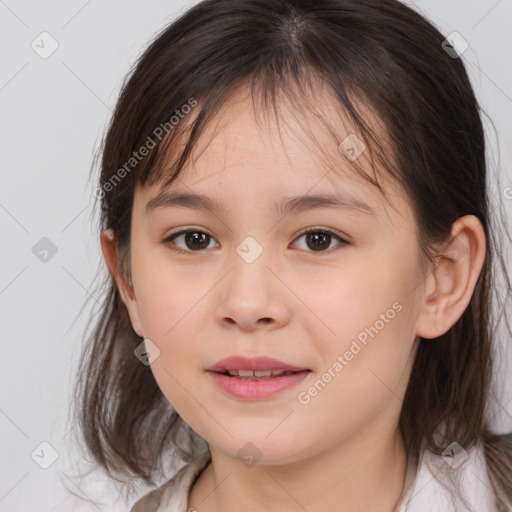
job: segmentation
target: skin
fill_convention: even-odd
[[[456,322],[468,305],[485,258],[485,232],[475,216],[460,217],[451,229],[455,242],[444,248],[436,266],[421,272],[414,214],[404,191],[396,184],[380,180],[392,201],[390,206],[378,190],[349,170],[350,164],[324,130],[318,128],[315,136],[325,149],[321,159],[303,140],[282,132],[282,145],[275,124],[257,124],[251,100],[243,89],[224,106],[212,140],[213,126],[204,135],[209,143],[194,163],[188,165],[168,190],[210,195],[222,203],[226,211],[213,213],[185,207],[160,208],[146,215],[143,206],[161,190],[155,186],[135,190],[131,228],[132,288],[120,276],[115,242],[109,229],[102,233],[101,242],[105,261],[118,286],[136,332],[159,347],[160,353],[150,367],[164,395],[187,423],[208,442],[213,462],[202,472],[191,491],[188,505],[201,512],[254,511],[280,510],[317,512],[392,511],[403,490],[407,458],[397,423],[419,340],[441,336]],[[265,400],[246,401],[229,397],[216,387],[205,370],[222,358],[236,354],[267,355],[312,371],[302,383]],[[272,214],[272,204],[286,196],[333,192],[349,192],[376,210],[376,215],[345,209],[319,208],[283,216]],[[311,387],[350,347],[357,335],[374,324],[397,302],[402,308],[307,405],[298,402],[297,394]],[[178,254],[164,238],[185,228],[212,236],[199,251],[200,241],[188,246],[183,235],[174,241],[186,254]],[[319,252],[301,231],[310,227],[333,231],[349,243],[344,245],[334,236],[321,244]],[[235,249],[249,235],[264,249],[261,255],[249,265]],[[250,441],[262,454],[257,464],[247,468],[237,457],[237,452]],[[337,164],[326,179],[325,158]],[[340,142],[352,131],[339,126]],[[364,166],[364,152],[357,161]]]

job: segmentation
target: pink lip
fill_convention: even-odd
[[[302,381],[311,370],[291,365],[276,359],[262,356],[256,357],[232,356],[219,361],[212,367],[207,370],[207,373],[212,376],[215,383],[226,393],[237,398],[248,399],[262,399],[270,397],[287,388],[295,385]],[[296,372],[290,375],[276,376],[268,379],[260,380],[245,380],[223,374],[229,370],[249,370],[258,371],[280,369],[286,372]]]
[[[207,370],[213,372],[224,372],[230,370],[261,370],[281,369],[285,371],[301,372],[307,369],[290,365],[276,359],[262,356],[257,357],[232,356],[219,361],[212,367]]]
[[[284,376],[277,376],[270,379],[260,380],[242,380],[219,373],[211,371],[206,372],[213,377],[213,381],[226,393],[237,398],[258,400],[270,397],[285,389],[295,385],[302,381],[310,372],[310,370],[304,370],[296,373]]]

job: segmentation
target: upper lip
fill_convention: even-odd
[[[219,361],[213,366],[206,371],[223,372],[231,370],[251,370],[255,371],[281,369],[285,371],[296,372],[308,370],[305,368],[294,366],[273,358],[263,356],[257,357],[232,356]]]

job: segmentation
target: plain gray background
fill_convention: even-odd
[[[101,254],[92,211],[92,185],[88,180],[93,155],[114,106],[121,82],[138,55],[161,28],[194,2],[151,0],[146,2],[85,0],[43,1],[0,0],[0,32],[2,55],[0,74],[1,141],[0,162],[0,219],[1,231],[0,302],[2,337],[0,404],[0,512],[95,510],[128,510],[128,505],[117,501],[117,492],[98,471],[88,480],[77,479],[74,472],[80,460],[71,441],[73,425],[69,419],[69,402],[87,311],[78,316],[96,276]],[[512,214],[511,174],[512,146],[512,81],[511,64],[512,32],[512,2],[508,0],[425,0],[413,4],[446,35],[457,30],[470,44],[463,57],[480,102],[496,127],[500,150],[498,155],[495,134],[486,118],[490,172],[499,174],[503,186],[494,188],[493,199],[503,199],[510,219]],[[512,430],[512,363],[509,351],[501,368],[507,379],[500,380],[502,396],[493,421],[499,431]],[[45,60],[30,46],[46,30],[58,44],[57,50]],[[57,252],[43,263],[32,251],[43,236],[52,241]],[[47,441],[59,456],[47,470],[34,461],[51,457],[52,449],[40,443]],[[84,498],[102,499],[97,507],[67,492],[65,486]],[[51,48],[49,36],[45,36],[45,49]]]

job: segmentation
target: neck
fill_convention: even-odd
[[[190,493],[188,506],[200,512],[232,512],[242,510],[253,512],[266,512],[269,508],[283,510],[306,510],[310,512],[352,512],[356,511],[375,512],[393,512],[403,490],[407,463],[405,447],[400,432],[396,429],[391,434],[383,439],[382,432],[360,432],[342,443],[306,459],[281,465],[256,465],[249,467],[211,446],[212,463],[203,471]]]

